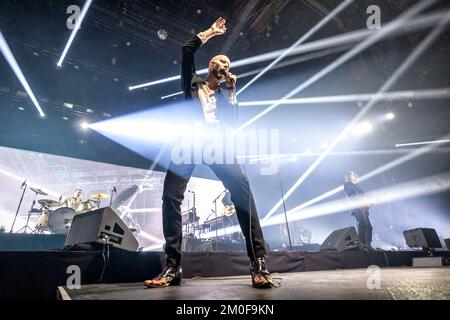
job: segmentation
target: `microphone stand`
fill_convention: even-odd
[[[281,180],[280,172],[278,172],[279,181],[281,194],[282,196],[282,200],[284,213],[286,226],[288,236],[289,244],[289,248],[291,252],[292,250],[292,246],[290,232],[288,220],[286,210],[284,195],[284,193]]]
[[[22,189],[24,185],[26,187],[23,190],[19,203],[12,226],[11,225],[10,233],[12,233],[18,214],[19,211],[23,200],[24,195],[28,186],[25,181],[22,185],[21,187]]]
[[[225,190],[221,192],[213,201],[213,202],[215,206],[215,211],[214,209],[215,215],[215,219],[217,222],[217,202],[220,197],[227,191]],[[218,237],[218,230],[216,227],[216,241]]]
[[[116,189],[116,187],[114,186],[111,191],[110,203],[109,207],[112,207],[113,198],[113,194],[117,192]]]
[[[194,237],[195,239],[195,234],[197,227],[196,229],[197,223],[196,206],[196,195],[194,191],[191,191],[191,192],[193,196],[193,200],[192,215],[192,221],[193,231]]]
[[[198,230],[198,220],[196,212],[196,195],[194,191],[188,190],[189,193],[192,193],[193,197],[193,205],[192,210],[189,206],[189,198],[188,201],[188,221],[192,226],[192,232],[194,235],[195,238],[195,234],[197,228]],[[188,234],[189,232],[191,230],[188,230]]]

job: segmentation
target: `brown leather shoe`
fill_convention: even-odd
[[[271,275],[269,271],[267,270],[265,261],[264,257],[260,257],[251,263],[250,271],[251,271],[252,280],[252,284],[254,288],[269,288],[274,287],[274,283]]]
[[[146,280],[144,283],[145,286],[153,288],[167,287],[170,286],[179,285],[181,284],[182,276],[182,268],[166,267],[161,274],[160,274],[153,279],[151,280]]]

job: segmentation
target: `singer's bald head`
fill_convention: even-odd
[[[210,61],[208,67],[208,72],[214,75],[218,79],[222,78],[223,74],[224,74],[228,73],[231,64],[230,60],[227,56],[223,55],[215,55]]]
[[[220,61],[222,60],[228,63],[229,67],[231,63],[229,58],[225,55],[217,55],[215,56],[211,59],[211,62],[216,61]]]

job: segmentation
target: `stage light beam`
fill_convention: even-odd
[[[38,111],[40,116],[43,118],[46,116],[38,102],[27,81],[14,56],[3,35],[0,30],[0,49],[3,55],[15,74],[35,106]]]
[[[356,206],[362,206],[367,205],[367,198],[374,205],[397,201],[403,201],[410,198],[420,197],[437,193],[444,192],[450,189],[450,172],[447,172],[411,181],[406,182],[385,188],[375,190],[368,192],[363,196],[354,197],[351,201],[346,197],[341,199],[328,202],[307,208],[297,208],[289,211],[289,220],[290,222],[318,217],[351,210]],[[280,213],[266,220],[261,221],[261,226],[266,227],[276,225],[281,225],[285,224],[285,220],[284,213]],[[234,226],[230,228],[217,230],[218,236],[240,231],[239,226]],[[205,237],[214,237],[216,231],[206,233]]]
[[[346,0],[339,5],[324,18],[305,34],[301,37],[292,45],[288,48],[280,55],[267,66],[253,78],[240,89],[235,95],[240,95],[244,91],[252,84],[270,70],[274,66],[285,57],[291,53],[295,48],[304,42],[308,39],[321,28],[325,25],[351,4],[355,1],[353,0]]]
[[[418,142],[408,143],[396,144],[395,146],[396,148],[410,146],[426,145],[437,144],[450,143],[450,139],[440,139],[442,140],[437,140]]]
[[[289,99],[301,92],[339,67],[344,64],[357,55],[377,42],[383,39],[388,34],[400,27],[408,20],[435,3],[438,0],[425,1],[423,0],[402,14],[392,22],[387,25],[382,29],[374,33],[362,42],[341,56],[336,60],[304,82],[299,85],[284,96],[281,100]],[[280,104],[277,103],[272,105],[249,120],[235,130],[235,134],[249,126],[268,113],[277,108]]]
[[[294,221],[313,218],[320,216],[351,210],[355,206],[362,206],[367,205],[367,198],[375,205],[411,198],[419,197],[446,191],[450,189],[450,172],[446,172],[424,178],[415,180],[392,186],[371,191],[362,196],[354,197],[351,202],[346,198],[341,199],[320,204],[312,207],[291,212],[289,221]],[[267,221],[263,222],[261,226],[270,226],[284,223],[284,214],[278,214]]]
[[[86,0],[86,1],[82,9],[79,17],[77,18],[76,23],[73,30],[72,31],[68,41],[58,62],[57,63],[57,67],[62,67],[62,64],[74,40],[76,35],[81,27],[81,25],[92,3],[92,0]]]
[[[374,93],[343,95],[329,96],[311,97],[291,99],[277,100],[241,101],[238,106],[262,106],[275,104],[277,103],[281,105],[308,104],[319,104],[340,103],[361,102],[359,103],[370,101],[376,97],[379,101],[405,101],[425,99],[443,99],[450,98],[450,88],[435,88],[437,89],[414,90],[388,92],[380,94]],[[391,117],[392,115],[387,114],[386,117]]]
[[[391,161],[386,164],[371,171],[363,175],[359,178],[359,182],[365,181],[371,178],[394,168],[402,164],[412,160],[422,155],[435,151],[438,147],[442,145],[450,142],[450,135],[447,135],[438,140],[435,140],[435,143],[410,151],[405,155]],[[305,202],[287,212],[289,214],[290,212],[297,211],[312,205],[328,198],[335,194],[344,190],[342,185],[341,185],[329,191],[328,191],[321,195]],[[388,154],[389,151],[392,152],[398,151],[399,150],[385,150],[384,154]],[[447,149],[442,151],[447,152]]]
[[[287,61],[279,63],[270,70],[273,70],[283,68],[289,66],[307,61],[318,58],[327,56],[344,50],[348,49],[348,45],[344,45],[346,46],[341,46],[334,48],[327,49],[317,52],[310,53],[296,58],[291,59]],[[257,74],[264,69],[261,68],[253,70],[238,75],[239,79],[241,79]],[[183,94],[183,91],[179,91],[174,93],[166,95],[161,97],[161,101],[162,100]]]
[[[373,34],[373,30],[362,29],[310,42],[300,45],[288,55],[296,55],[338,46],[351,44],[362,41],[372,34]],[[445,15],[448,10],[439,11],[427,14],[410,21],[405,21],[403,28],[399,28],[386,36],[395,36],[412,33],[432,26]],[[255,56],[233,61],[233,68],[239,67],[275,59],[286,50],[286,48]],[[181,75],[177,75],[166,78],[142,84],[129,87],[129,91],[156,85],[179,80]],[[205,68],[196,72],[199,74],[206,74],[208,70]]]
[[[398,80],[417,60],[445,30],[446,26],[450,19],[450,12],[448,12],[446,16],[439,22],[438,26],[433,29],[419,44],[408,56],[405,60],[394,72],[380,89],[373,99],[367,103],[367,104],[333,141],[330,145],[316,160],[294,184],[285,195],[285,200],[289,198],[293,193],[306,179],[340,141],[341,137],[349,131],[353,126],[358,121],[378,102],[377,96],[388,91]],[[276,204],[266,215],[263,219],[268,219],[282,204],[282,198]],[[415,12],[414,8],[417,10],[423,2],[422,1],[407,12]]]

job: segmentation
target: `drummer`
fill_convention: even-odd
[[[62,194],[59,199],[59,201],[60,205],[63,206],[68,207],[78,212],[78,208],[86,201],[83,200],[81,196],[83,192],[82,193],[82,189],[78,188],[76,189],[75,189],[72,197],[63,198]]]

